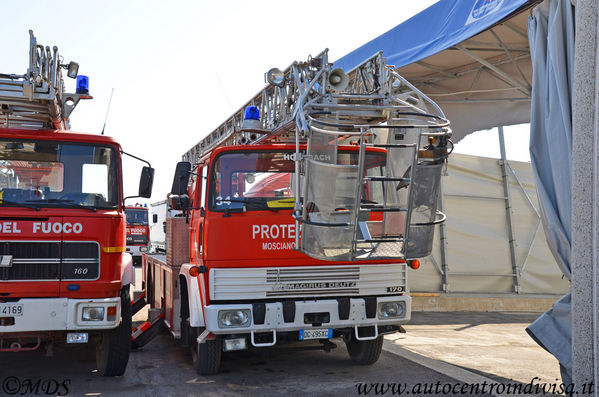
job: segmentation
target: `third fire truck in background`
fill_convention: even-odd
[[[265,75],[269,84],[242,108],[185,154],[177,167],[169,200],[172,207],[183,211],[183,216],[167,219],[167,256],[144,255],[143,267],[145,298],[159,314],[155,323],[164,321],[173,335],[191,348],[194,366],[201,375],[218,372],[222,353],[286,342],[319,343],[326,351],[335,347],[334,339],[344,340],[351,359],[357,364],[373,364],[381,353],[384,334],[396,332],[410,319],[411,300],[407,286],[408,266],[418,268],[418,260],[431,252],[435,225],[443,221],[444,215],[437,211],[441,173],[451,146],[449,124],[440,109],[377,54],[347,73],[331,67],[326,51],[303,62],[295,62],[283,71],[274,68]]]
[[[136,205],[134,206],[125,206],[126,224],[126,251],[132,255],[134,265],[141,265],[142,254],[150,251],[150,236],[149,213],[147,206]]]

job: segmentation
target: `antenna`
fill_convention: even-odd
[[[114,88],[112,88],[111,95],[110,97],[108,106],[106,114],[105,120],[101,134],[102,135],[104,135],[105,126],[106,126],[107,119],[109,112],[111,104],[112,97],[114,92]]]

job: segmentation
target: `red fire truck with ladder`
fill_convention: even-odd
[[[222,353],[289,342],[310,341],[327,351],[335,347],[334,338],[344,340],[351,359],[358,364],[373,364],[380,356],[384,335],[402,330],[401,325],[410,319],[411,301],[407,287],[407,266],[418,268],[418,260],[431,252],[435,225],[443,221],[445,216],[437,210],[441,173],[451,148],[449,124],[439,107],[397,73],[379,52],[349,72],[331,68],[326,50],[304,62],[295,62],[283,71],[273,68],[264,76],[269,84],[231,117],[185,154],[177,167],[168,202],[185,215],[167,219],[167,256],[145,255],[142,264],[146,299],[156,316],[134,334],[134,343],[155,325],[165,323],[172,334],[191,349],[194,366],[199,374],[214,374],[219,370]]]
[[[125,252],[125,222],[121,159],[123,152],[119,144],[107,136],[69,132],[69,116],[81,99],[91,99],[87,77],[78,75],[78,63],[62,64],[57,48],[40,46],[30,30],[29,67],[25,75],[0,74],[0,352],[21,352],[45,347],[49,355],[54,343],[80,344],[95,341],[98,372],[106,376],[123,375],[127,365],[131,340],[131,302],[129,289],[134,280],[131,256]],[[154,171],[149,165],[142,170],[138,196],[150,197]],[[77,79],[76,93],[65,93],[62,69],[68,69],[68,76]]]
[[[134,206],[129,206],[125,207],[126,223],[126,236],[127,252],[131,254],[133,259],[133,264],[137,266],[141,265],[142,253],[149,252],[150,244],[150,237],[149,214],[147,206],[142,206],[137,204]]]

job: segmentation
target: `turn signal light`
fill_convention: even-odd
[[[204,273],[208,272],[208,268],[205,266],[192,266],[189,270],[189,272],[190,276],[195,277],[202,273]]]
[[[116,320],[117,314],[117,307],[115,306],[109,306],[107,312],[107,319],[108,321],[112,321]]]
[[[420,267],[420,263],[419,260],[415,259],[410,261],[409,260],[408,264],[411,268],[415,270],[419,268]]]

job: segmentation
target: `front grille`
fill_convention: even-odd
[[[100,268],[100,255],[98,243],[92,242],[0,242],[0,256],[12,256],[11,265],[0,267],[0,281],[30,281],[83,280],[98,279]]]
[[[280,298],[302,298],[385,295],[391,294],[393,290],[405,291],[406,281],[406,266],[403,262],[395,264],[347,265],[286,267],[256,268],[216,268],[211,270],[210,276],[211,288],[211,300],[240,300]]]

